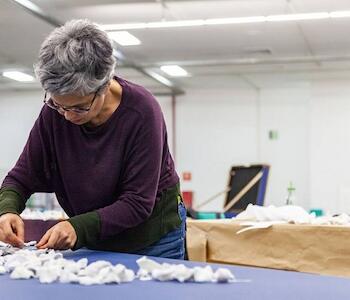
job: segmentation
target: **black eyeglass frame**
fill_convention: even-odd
[[[84,108],[74,107],[66,108],[66,107],[55,104],[51,97],[47,100],[46,101],[47,96],[47,92],[45,92],[44,98],[43,102],[49,107],[60,112],[60,110],[62,110],[66,112],[72,112],[80,114],[88,113],[90,111],[93,104],[96,98],[99,91],[100,91],[101,87],[99,87],[96,91],[92,100],[88,108]]]

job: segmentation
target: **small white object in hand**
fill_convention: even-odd
[[[31,247],[36,245],[38,243],[35,241],[32,241],[24,243],[24,247]]]

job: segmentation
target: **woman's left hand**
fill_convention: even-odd
[[[64,250],[71,249],[75,245],[77,238],[76,232],[71,224],[67,221],[62,221],[52,227],[48,230],[37,244],[36,246],[38,249],[42,249],[49,248],[57,250]]]

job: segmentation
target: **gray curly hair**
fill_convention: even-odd
[[[113,76],[116,63],[116,59],[113,55],[113,50],[112,43],[106,32],[102,30],[95,24],[87,20],[70,20],[62,26],[55,29],[51,33],[45,40],[41,46],[37,63],[34,66],[34,71],[44,90],[50,93],[62,95],[69,94],[75,94],[84,96],[103,89],[108,83]]]

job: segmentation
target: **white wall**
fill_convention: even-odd
[[[168,137],[168,142],[171,153],[173,153],[174,146],[173,143],[173,122],[172,105],[172,101],[171,97],[163,96],[161,97],[156,97],[162,109],[166,123],[167,127]]]
[[[42,105],[43,93],[41,92],[3,92],[2,90],[0,100],[0,138],[1,142],[0,151],[0,171],[0,176],[6,171],[7,171],[14,165],[22,151],[30,131]]]
[[[339,80],[323,80],[297,85],[262,89],[257,92],[253,90],[220,90],[219,94],[215,91],[189,91],[178,103],[178,133],[177,138],[178,150],[177,165],[180,175],[184,170],[193,172],[193,182],[183,182],[183,189],[194,189],[196,202],[200,203],[225,187],[230,165],[259,162],[271,164],[271,168],[265,204],[283,205],[285,201],[287,186],[291,180],[296,188],[296,203],[306,208],[321,208],[330,213],[350,212],[350,177],[347,170],[350,165],[350,88],[347,81]],[[221,209],[224,200],[224,195],[203,208],[205,210]],[[277,140],[269,140],[268,135],[269,130],[276,130],[279,136]]]
[[[256,92],[252,90],[227,91],[223,90],[197,90],[193,91],[187,91],[186,95],[179,98],[177,102],[177,168],[180,174],[185,171],[192,171],[192,182],[182,182],[183,190],[191,189],[195,192],[194,196],[197,203],[202,201],[222,190],[226,187],[229,171],[232,165],[245,164],[257,161],[257,115]],[[218,209],[222,206],[224,198],[220,196],[217,201],[207,205],[205,209]]]
[[[287,187],[290,181],[296,188],[296,204],[309,208],[310,204],[309,185],[309,129],[310,103],[309,86],[304,87],[264,89],[260,94],[260,132],[261,136],[260,157],[261,161],[271,165],[266,202],[268,204],[280,205],[284,204],[287,193]],[[270,140],[267,133],[271,130],[276,130],[278,134],[278,140]]]
[[[350,87],[348,81],[333,81],[331,82],[321,82],[314,84],[311,90],[313,103],[311,114],[310,166],[310,186],[311,202],[313,207],[321,207],[332,213],[346,212],[350,213],[350,176],[349,172],[350,162]]]
[[[178,147],[177,166],[180,174],[185,171],[192,171],[193,178],[191,182],[182,182],[182,189],[195,191],[194,197],[197,205],[225,188],[231,166],[244,164],[265,163],[271,165],[271,169],[266,199],[266,204],[280,205],[284,203],[288,183],[292,181],[296,187],[300,200],[297,204],[309,207],[308,170],[308,132],[309,102],[308,90],[300,88],[283,88],[285,89],[241,90],[223,90],[187,91],[186,95],[178,101],[177,111],[178,125],[177,143]],[[207,210],[219,210],[223,205],[226,195],[222,195],[202,209]],[[270,129],[278,131],[279,139],[275,141],[270,141],[267,134]]]
[[[266,88],[259,91],[252,89],[237,89],[221,88],[220,91],[211,89],[202,90],[196,89],[186,91],[185,95],[176,98],[176,163],[179,176],[185,171],[192,171],[193,178],[191,182],[182,182],[183,190],[193,189],[195,193],[195,200],[199,203],[225,188],[231,166],[239,164],[266,163],[271,164],[271,169],[266,200],[267,204],[282,205],[285,200],[287,184],[292,180],[297,190],[297,203],[307,208],[322,208],[330,212],[350,212],[350,177],[347,173],[347,168],[350,164],[349,151],[350,147],[350,89],[346,81],[336,81],[326,80],[292,87]],[[0,103],[0,170],[8,170],[13,166],[22,150],[30,129],[42,105],[42,92],[17,92],[7,93],[1,92]],[[158,97],[164,113],[168,127],[170,145],[172,142],[172,114],[170,97]],[[218,210],[222,207],[224,195],[202,209],[206,210]],[[276,140],[269,140],[268,130],[276,130],[280,137]]]

